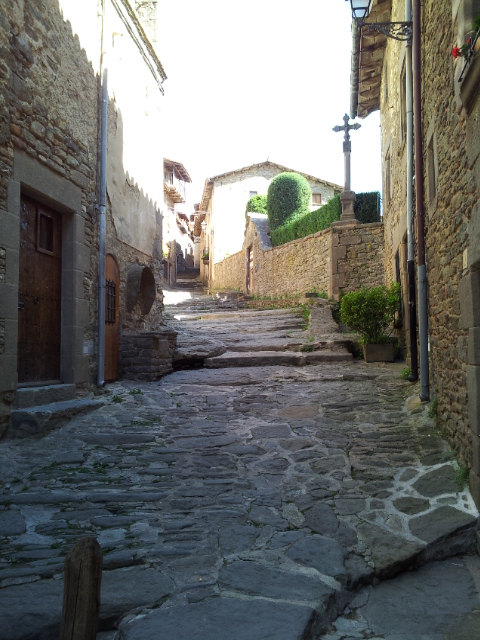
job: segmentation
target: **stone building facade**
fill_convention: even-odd
[[[9,413],[17,402],[17,389],[30,385],[64,385],[75,389],[88,388],[96,379],[98,340],[98,282],[99,242],[98,221],[100,145],[101,77],[103,68],[108,68],[107,202],[107,315],[117,375],[122,336],[158,329],[162,318],[162,285],[161,206],[164,187],[157,177],[163,173],[160,106],[166,74],[132,4],[126,0],[87,0],[81,3],[70,0],[23,1],[3,0],[0,23],[0,328],[0,436],[5,432]],[[155,154],[147,155],[142,147],[144,140],[154,141]],[[38,363],[51,358],[51,369],[39,370]],[[35,289],[41,279],[47,283],[41,294]],[[45,313],[53,308],[50,321]]]
[[[183,164],[169,159],[164,159],[163,190],[164,188],[163,230],[164,279],[166,287],[175,285],[177,272],[185,270],[186,266],[193,266],[194,241],[193,226],[190,221],[190,216],[181,211],[185,204],[187,183],[191,183],[191,179]]]
[[[273,248],[268,233],[268,222],[265,215],[251,213],[246,227],[244,244],[241,251],[216,264],[212,289],[233,289],[259,296],[303,296],[309,292],[324,292],[331,298],[338,298],[339,289],[345,292],[357,290],[364,286],[370,287],[384,284],[384,232],[382,223],[360,224],[326,229],[306,237]]]
[[[480,391],[480,305],[480,251],[480,138],[478,133],[480,116],[480,54],[478,50],[464,71],[464,58],[454,59],[450,53],[453,46],[462,46],[473,33],[473,23],[480,10],[480,0],[426,0],[422,4],[422,132],[425,197],[423,204],[425,225],[431,393],[438,401],[439,423],[461,456],[471,466],[470,483],[476,503],[480,507],[480,407],[478,399]],[[354,55],[356,72],[352,87],[352,116],[365,117],[378,108],[381,112],[382,130],[383,189],[386,267],[387,278],[401,280],[406,309],[407,275],[406,240],[407,225],[406,196],[405,61],[406,45],[384,37],[373,31],[362,30]],[[371,21],[401,21],[405,19],[405,0],[375,0]],[[408,333],[408,314],[405,314],[405,328]]]
[[[238,252],[242,247],[245,224],[245,211],[248,200],[255,195],[266,195],[271,180],[280,173],[295,171],[275,163],[267,161],[215,176],[206,180],[199,211],[205,214],[204,237],[201,241],[201,252],[208,250],[209,256],[209,264],[202,268],[202,278],[205,282],[215,278],[215,265],[226,257]],[[298,172],[306,178],[312,190],[312,210],[324,204],[343,189],[340,186],[309,175]]]

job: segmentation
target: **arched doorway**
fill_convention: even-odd
[[[111,382],[117,380],[119,371],[119,303],[120,273],[117,261],[112,254],[107,254],[106,259],[106,299],[105,322],[105,382]]]

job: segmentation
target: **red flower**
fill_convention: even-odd
[[[454,58],[457,59],[457,58],[462,56],[462,49],[457,46],[452,48],[451,53]]]

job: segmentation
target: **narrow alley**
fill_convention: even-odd
[[[368,365],[351,357],[348,338],[333,321],[329,303],[319,298],[302,308],[252,309],[235,296],[211,298],[188,280],[167,294],[166,319],[178,331],[177,370],[156,383],[119,382],[108,385],[100,409],[78,418],[38,439],[6,439],[0,478],[0,640],[57,639],[62,606],[64,556],[81,536],[96,535],[103,551],[101,630],[97,640],[221,640],[309,639],[456,640],[480,638],[480,564],[476,549],[477,512],[466,485],[460,485],[454,455],[435,427],[427,406],[411,399],[416,391],[399,376],[404,364]]]

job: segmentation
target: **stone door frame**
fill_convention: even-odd
[[[6,275],[2,288],[5,294],[0,296],[0,318],[5,319],[5,351],[0,357],[0,392],[16,390],[18,382],[17,367],[18,303],[20,231],[20,206],[22,193],[32,197],[62,214],[62,276],[60,377],[63,383],[83,383],[88,381],[88,355],[84,355],[84,332],[89,320],[89,303],[84,299],[84,273],[90,270],[90,249],[85,246],[84,221],[82,214],[82,190],[34,158],[15,148],[13,171],[8,182],[7,205],[8,210],[0,214],[0,239],[6,250]]]

